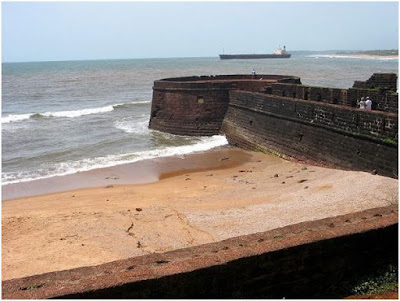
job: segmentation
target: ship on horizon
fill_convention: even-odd
[[[286,50],[286,46],[283,46],[283,49],[279,47],[273,54],[220,54],[219,56],[221,60],[232,59],[255,59],[276,58],[290,58],[292,54],[287,53]]]

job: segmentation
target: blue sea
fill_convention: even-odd
[[[241,74],[250,74],[253,69],[259,74],[299,75],[303,84],[339,88],[350,88],[355,80],[366,80],[375,72],[389,72],[398,73],[398,59],[353,58],[330,55],[306,55],[292,55],[291,59],[233,60],[221,60],[217,57],[201,58],[138,59],[16,63],[2,63],[2,185],[31,181],[158,157],[180,155],[206,150],[227,144],[224,136],[203,137],[191,137],[177,136],[148,129],[152,95],[152,88],[154,80],[171,77],[198,75]]]

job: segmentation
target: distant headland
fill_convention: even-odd
[[[336,54],[353,55],[361,55],[380,56],[398,56],[398,49],[391,49],[389,50],[376,50],[358,51],[344,51],[336,52]]]
[[[290,51],[294,55],[310,55],[314,56],[314,55],[339,57],[362,58],[372,58],[393,59],[398,58],[398,49],[389,49],[387,50],[300,50]]]

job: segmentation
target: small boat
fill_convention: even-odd
[[[290,58],[291,56],[292,55],[286,52],[286,48],[287,47],[283,46],[283,49],[279,47],[273,54],[220,54],[219,56],[221,60],[232,59],[256,59],[275,58]]]

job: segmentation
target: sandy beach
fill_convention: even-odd
[[[99,187],[71,190],[42,195],[2,201],[2,276],[4,280],[48,272],[95,265],[126,258],[213,242],[241,235],[264,231],[296,223],[355,212],[366,209],[398,203],[398,180],[362,172],[346,171],[307,165],[260,153],[249,152],[233,148],[229,148],[177,158],[166,158],[143,165],[140,172],[147,174],[150,166],[157,167],[157,179],[151,183],[145,184],[98,183]],[[127,167],[120,166],[112,169],[114,178],[124,179]],[[98,178],[104,178],[108,171],[97,172]]]
[[[370,59],[398,59],[398,56],[396,55],[391,55],[385,56],[379,55],[361,54],[337,54],[334,56],[338,57],[349,58]]]

